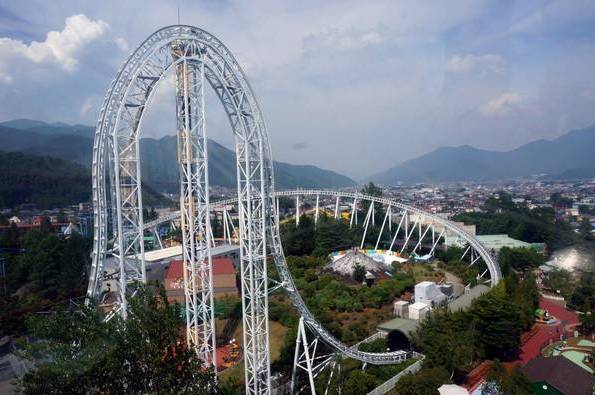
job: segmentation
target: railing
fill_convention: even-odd
[[[423,362],[424,356],[420,354],[414,352],[414,358],[420,358],[420,359],[405,369],[394,376],[377,387],[371,391],[366,394],[369,395],[383,395],[394,388],[399,380],[404,376],[408,374],[413,374],[420,370]]]
[[[356,349],[358,349],[360,345],[371,342],[378,339],[382,338],[386,338],[387,334],[379,331],[361,341],[351,346],[351,348]]]

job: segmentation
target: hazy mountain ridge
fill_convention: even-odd
[[[6,151],[18,151],[30,154],[56,157],[90,166],[93,148],[93,138],[94,128],[82,125],[71,126],[61,123],[50,124],[34,120],[20,119],[0,123],[0,147]],[[158,190],[176,193],[179,189],[177,166],[177,142],[175,136],[167,136],[160,139],[144,138],[140,140],[141,154],[141,171],[144,182]],[[335,172],[308,165],[296,165],[279,162],[274,162],[276,188],[285,189],[298,187],[315,188],[332,188],[356,186],[355,180]],[[211,184],[236,188],[236,176],[235,153],[214,141],[209,140],[209,176]]]
[[[456,147],[443,147],[421,156],[404,162],[383,172],[370,176],[369,180],[388,185],[394,185],[400,182],[405,183],[472,181],[484,182],[510,179],[535,175],[549,175],[563,178],[577,174],[571,169],[595,169],[595,125],[584,129],[574,130],[553,140],[538,140],[509,151],[502,152],[478,149],[467,145]],[[583,170],[581,175],[588,178],[589,170]]]

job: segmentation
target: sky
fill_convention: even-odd
[[[448,1],[424,2],[400,1],[321,1],[211,0],[207,1],[103,0],[99,2],[73,1],[0,1],[0,120],[23,118],[95,125],[106,90],[123,61],[136,46],[158,28],[177,23],[180,9],[180,22],[204,28],[225,43],[244,68],[264,113],[275,159],[289,163],[312,164],[359,179],[443,146],[471,145],[482,149],[507,150],[537,139],[553,139],[571,130],[595,124],[595,3],[591,1]],[[142,129],[143,136],[156,137],[175,133],[173,113],[173,81],[165,82],[159,91]],[[234,138],[214,97],[208,102],[209,135],[229,147]]]

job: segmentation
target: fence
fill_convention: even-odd
[[[424,356],[420,354],[414,352],[413,358],[420,358],[420,359],[382,384],[377,387],[373,390],[367,393],[367,395],[382,395],[393,389],[401,378],[406,375],[415,373],[420,370],[423,362]]]
[[[387,334],[384,332],[379,331],[365,339],[359,342],[352,346],[350,347],[354,349],[359,349],[360,344],[368,343],[381,338],[386,338]]]

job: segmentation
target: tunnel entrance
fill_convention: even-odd
[[[408,350],[411,348],[411,344],[409,338],[402,332],[398,330],[393,330],[388,333],[387,338],[387,346],[390,351],[404,350]]]

